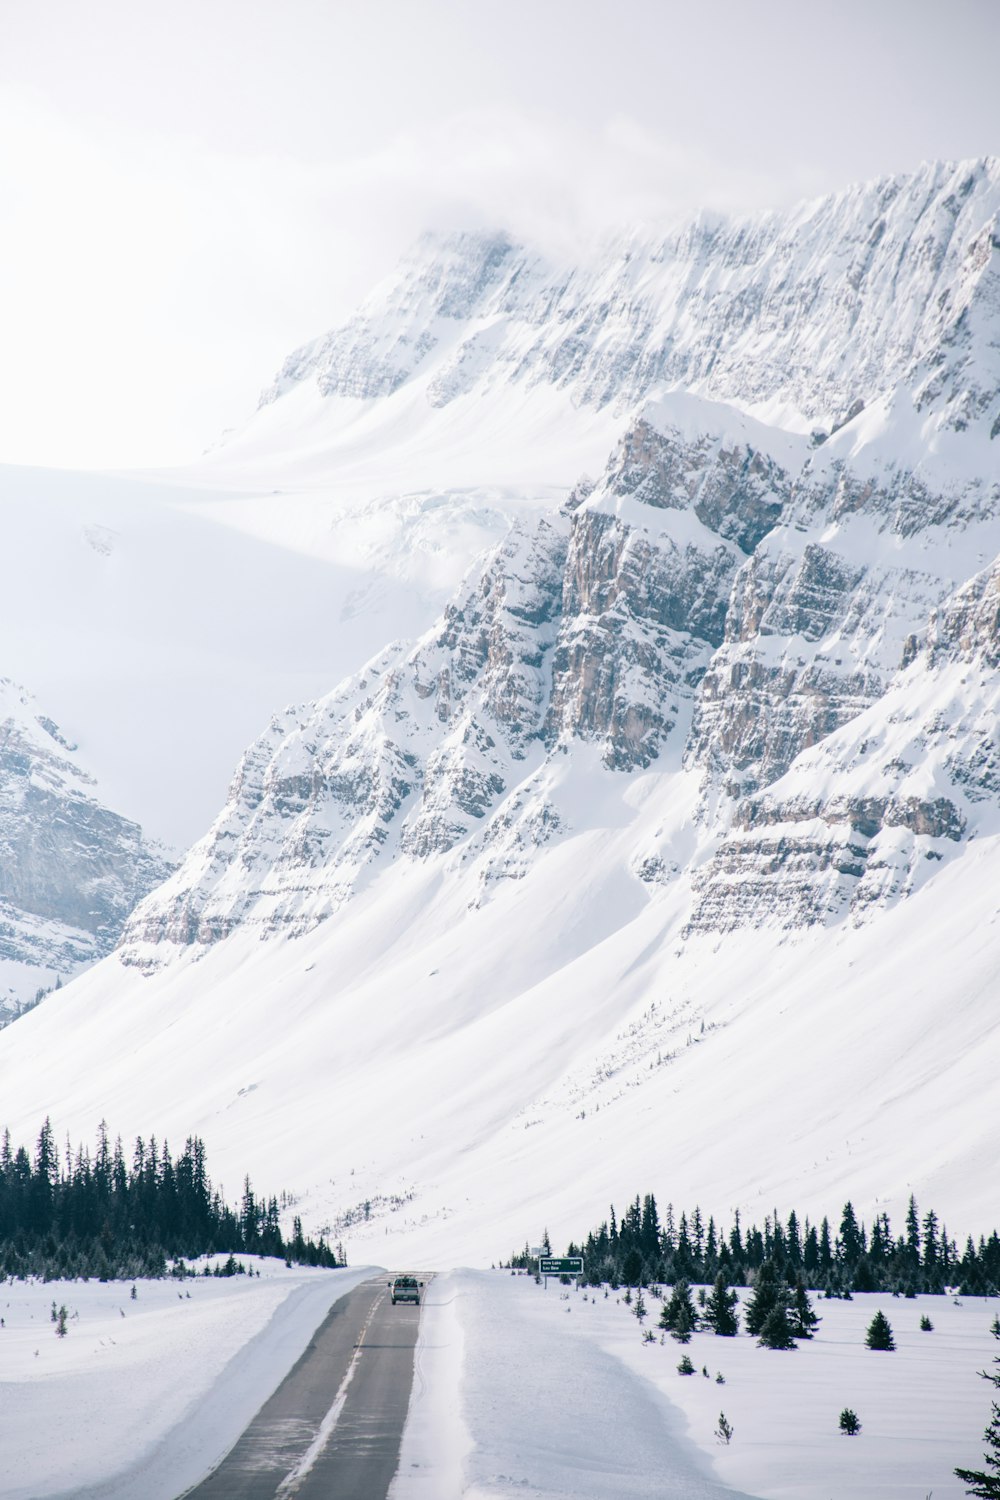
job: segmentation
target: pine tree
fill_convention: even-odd
[[[720,1271],[706,1301],[704,1313],[707,1324],[717,1336],[728,1337],[734,1336],[739,1332],[738,1305],[738,1294],[730,1288],[724,1273]]]
[[[891,1327],[883,1312],[878,1311],[870,1324],[866,1334],[866,1344],[869,1349],[881,1351],[892,1351],[896,1348]]]
[[[839,1425],[841,1432],[847,1435],[857,1435],[861,1430],[861,1423],[856,1414],[851,1408],[844,1408],[840,1414]]]

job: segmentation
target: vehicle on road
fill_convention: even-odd
[[[394,1305],[398,1302],[420,1303],[420,1290],[423,1284],[412,1276],[403,1275],[395,1278],[392,1282],[388,1283],[391,1293],[391,1300]]]

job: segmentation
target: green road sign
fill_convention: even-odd
[[[581,1275],[583,1271],[583,1257],[567,1257],[541,1256],[539,1262],[539,1272],[543,1275]]]

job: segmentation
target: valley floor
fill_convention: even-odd
[[[813,1300],[822,1321],[815,1339],[786,1354],[759,1349],[754,1339],[695,1334],[686,1351],[656,1328],[661,1303],[646,1292],[647,1316],[641,1326],[620,1292],[582,1291],[507,1272],[462,1270],[436,1276],[427,1289],[402,1455],[390,1500],[623,1500],[670,1497],[703,1500],[753,1496],[768,1500],[960,1500],[954,1465],[979,1466],[991,1390],[977,1375],[999,1350],[989,1331],[998,1304],[984,1299],[859,1295],[849,1302]],[[138,1283],[134,1301],[129,1283],[6,1283],[0,1291],[0,1495],[5,1499],[173,1500],[214,1464],[298,1357],[332,1301],[371,1274],[371,1270],[310,1271],[261,1260],[261,1276]],[[892,1323],[898,1350],[875,1354],[864,1346],[864,1331],[880,1306]],[[845,1405],[857,1412],[863,1429],[854,1439],[840,1435],[837,1418]],[[51,1317],[52,1303],[68,1308],[68,1336],[58,1339]],[[715,1436],[723,1412],[734,1430],[728,1446]],[[676,1370],[685,1351],[697,1372],[685,1379]],[[921,1314],[933,1320],[933,1332],[920,1331]],[[643,1343],[643,1329],[655,1330],[655,1342]]]

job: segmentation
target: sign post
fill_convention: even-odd
[[[547,1289],[547,1276],[552,1275],[569,1275],[579,1277],[583,1272],[583,1258],[579,1256],[567,1257],[557,1257],[549,1255],[539,1256],[539,1273],[545,1278],[544,1284]]]

